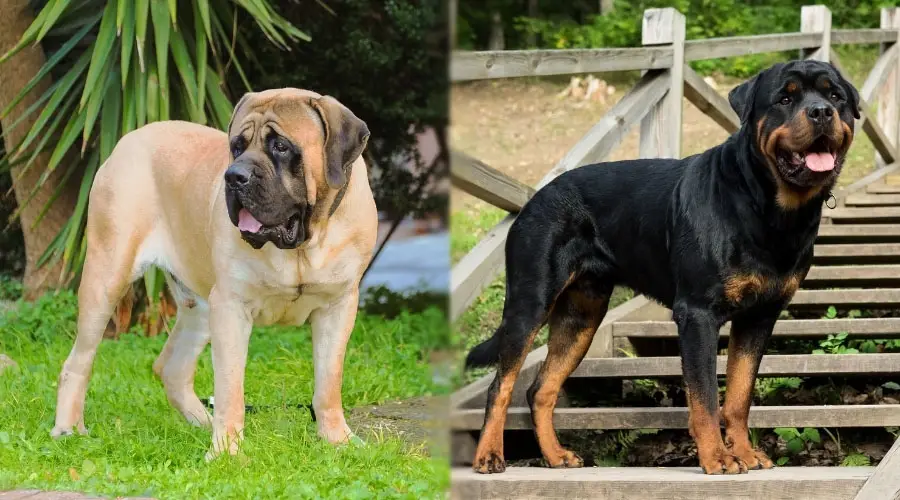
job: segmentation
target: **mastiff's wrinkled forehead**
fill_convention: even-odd
[[[287,88],[246,94],[236,106],[228,131],[230,148],[234,161],[225,173],[226,202],[231,220],[240,230],[243,238],[256,249],[270,241],[279,248],[295,248],[308,238],[310,218],[323,202],[340,196],[348,181],[352,164],[362,153],[370,134],[366,124],[334,98],[306,90]]]

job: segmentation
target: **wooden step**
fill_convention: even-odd
[[[871,184],[867,186],[866,190],[868,193],[879,194],[900,194],[900,186],[896,185],[886,184],[880,184]]]
[[[869,207],[865,208],[855,207],[840,207],[833,209],[824,209],[822,217],[831,219],[833,223],[860,224],[872,223],[889,224],[893,224],[900,223],[900,207]]]
[[[803,288],[865,287],[885,287],[900,286],[900,265],[845,265],[841,266],[813,266],[802,284]]]
[[[816,310],[833,306],[841,308],[893,308],[900,304],[900,289],[894,288],[885,288],[881,289],[850,289],[828,290],[799,290],[795,295],[788,309],[801,310]]]
[[[753,406],[750,411],[749,426],[755,428],[797,427],[873,427],[900,426],[900,405],[825,405],[803,406]],[[665,408],[660,407],[632,408],[557,408],[554,413],[554,424],[557,429],[686,429],[688,422],[688,409],[684,407]],[[450,422],[452,430],[481,430],[484,420],[484,409],[456,409],[451,415]],[[514,407],[509,409],[506,425],[506,430],[521,430],[532,429],[530,410],[524,407]]]
[[[856,244],[818,244],[814,246],[814,265],[867,264],[900,263],[900,243],[876,243]],[[830,227],[845,227],[840,225],[834,225]]]
[[[817,239],[817,243],[868,243],[891,242],[900,242],[900,225],[896,224],[821,224],[819,228]]]
[[[701,474],[699,467],[660,468],[656,467],[592,467],[576,469],[554,469],[538,467],[509,467],[503,474],[477,474],[469,467],[454,467],[451,473],[451,499],[467,499],[500,500],[549,498],[558,499],[572,499],[591,498],[607,500],[639,499],[644,500],[702,499],[707,500],[759,499],[774,500],[851,500],[869,477],[874,473],[875,467],[781,467],[728,476]]]
[[[787,355],[765,355],[760,365],[759,376],[789,376],[866,375],[879,375],[900,373],[900,354],[878,354]],[[585,358],[570,376],[581,378],[633,378],[682,377],[681,357],[670,357],[600,358]],[[718,375],[725,376],[727,357],[721,354],[717,358],[716,369]]]
[[[900,337],[900,318],[861,318],[852,319],[781,320],[777,322],[773,333],[773,337],[792,338],[822,338],[832,333],[847,332],[849,337],[887,338]],[[612,325],[613,337],[673,338],[677,337],[677,327],[673,321],[641,321],[639,322],[617,322]],[[721,335],[726,336],[730,335],[730,322],[719,331]]]
[[[845,200],[845,206],[895,206],[900,205],[900,194],[855,194],[848,196]]]

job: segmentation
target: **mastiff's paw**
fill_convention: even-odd
[[[56,426],[51,430],[50,434],[52,438],[57,439],[62,437],[71,436],[76,434],[81,435],[87,435],[88,432],[82,421],[75,426]]]

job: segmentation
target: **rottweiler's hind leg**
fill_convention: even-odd
[[[545,323],[556,298],[575,275],[558,273],[543,286],[539,287],[515,281],[525,275],[510,268],[502,321],[494,335],[498,347],[498,365],[496,375],[488,391],[485,412],[485,419],[473,463],[473,469],[480,473],[495,473],[504,472],[506,468],[503,437],[506,419],[518,373],[537,333]]]
[[[589,277],[582,277],[570,285],[557,299],[550,316],[550,332],[547,357],[527,394],[535,433],[543,455],[549,466],[553,468],[573,468],[583,466],[583,460],[575,453],[560,446],[553,424],[553,414],[562,384],[580,363],[590,347],[592,340],[606,313],[613,286],[599,283]]]

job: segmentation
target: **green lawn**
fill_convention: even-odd
[[[191,427],[167,402],[161,385],[152,374],[151,365],[163,345],[164,337],[149,338],[133,334],[101,343],[87,399],[85,414],[90,436],[75,436],[56,441],[48,437],[54,418],[56,379],[74,338],[75,298],[68,292],[20,306],[0,320],[0,349],[19,364],[0,374],[0,490],[19,488],[74,490],[106,495],[142,495],[160,498],[442,498],[449,481],[446,459],[428,457],[428,444],[404,443],[394,436],[354,428],[368,443],[364,446],[333,447],[319,439],[309,411],[294,405],[311,403],[313,384],[309,328],[268,327],[255,329],[251,342],[246,381],[246,401],[260,409],[247,415],[243,454],[206,463],[202,460],[211,440],[209,430]],[[346,357],[343,395],[346,408],[414,396],[444,393],[448,390],[433,380],[427,357],[447,328],[444,313],[431,309],[419,314],[403,314],[394,319],[360,315]],[[201,399],[212,393],[212,373],[208,350],[201,359],[195,384]]]

